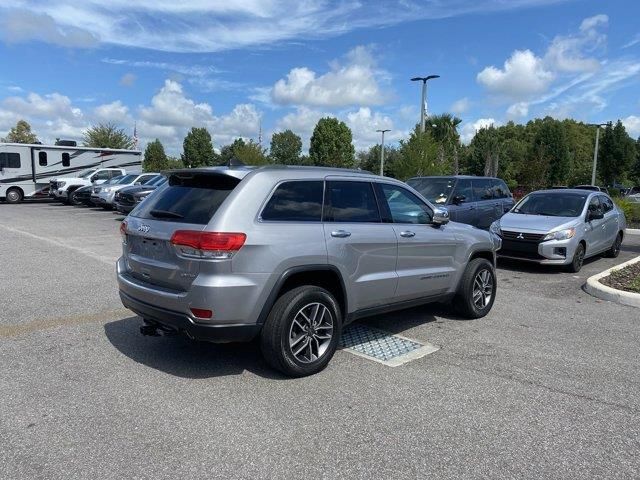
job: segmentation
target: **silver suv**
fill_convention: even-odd
[[[451,300],[463,316],[477,319],[489,313],[496,295],[495,254],[501,243],[497,236],[464,224],[449,223],[446,210],[436,209],[405,183],[356,171],[312,167],[212,168],[171,171],[167,182],[133,210],[121,226],[123,254],[117,263],[117,276],[122,303],[143,318],[142,334],[156,335],[160,332],[182,332],[195,339],[217,342],[248,341],[259,336],[264,357],[270,365],[293,377],[316,373],[327,365],[339,344],[342,328],[354,319],[436,301]]]

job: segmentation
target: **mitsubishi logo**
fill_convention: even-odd
[[[137,230],[140,232],[144,233],[148,233],[150,229],[150,227],[149,225],[141,224],[138,228]]]
[[[519,239],[524,240],[524,236],[523,233],[519,233],[519,235],[515,238]]]

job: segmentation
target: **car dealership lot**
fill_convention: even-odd
[[[180,337],[150,338],[138,334],[140,320],[122,307],[116,291],[114,263],[120,252],[119,216],[108,211],[41,203],[0,206],[2,249],[0,267],[0,405],[0,476],[8,478],[236,478],[353,477],[357,478],[591,476],[628,478],[640,476],[640,373],[639,369],[640,311],[598,300],[580,290],[587,277],[640,254],[640,236],[628,236],[618,259],[589,259],[580,273],[573,276],[555,269],[516,263],[500,263],[498,297],[491,313],[483,319],[463,322],[441,306],[427,306],[370,319],[362,323],[441,347],[438,351],[393,369],[341,350],[321,374],[301,379],[287,379],[266,367],[255,344],[225,345],[196,344]]]

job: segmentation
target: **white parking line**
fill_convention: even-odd
[[[115,261],[111,258],[101,256],[83,248],[78,247],[74,247],[66,243],[46,237],[38,235],[22,230],[10,227],[0,224],[0,227],[10,232],[20,234],[60,247],[77,252],[109,266],[113,267]]]

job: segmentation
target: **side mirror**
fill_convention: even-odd
[[[450,219],[448,209],[439,207],[434,209],[432,221],[432,224],[438,226],[448,224]]]
[[[453,204],[458,205],[459,205],[465,202],[466,201],[466,197],[463,195],[457,195],[453,197],[452,202]]]

